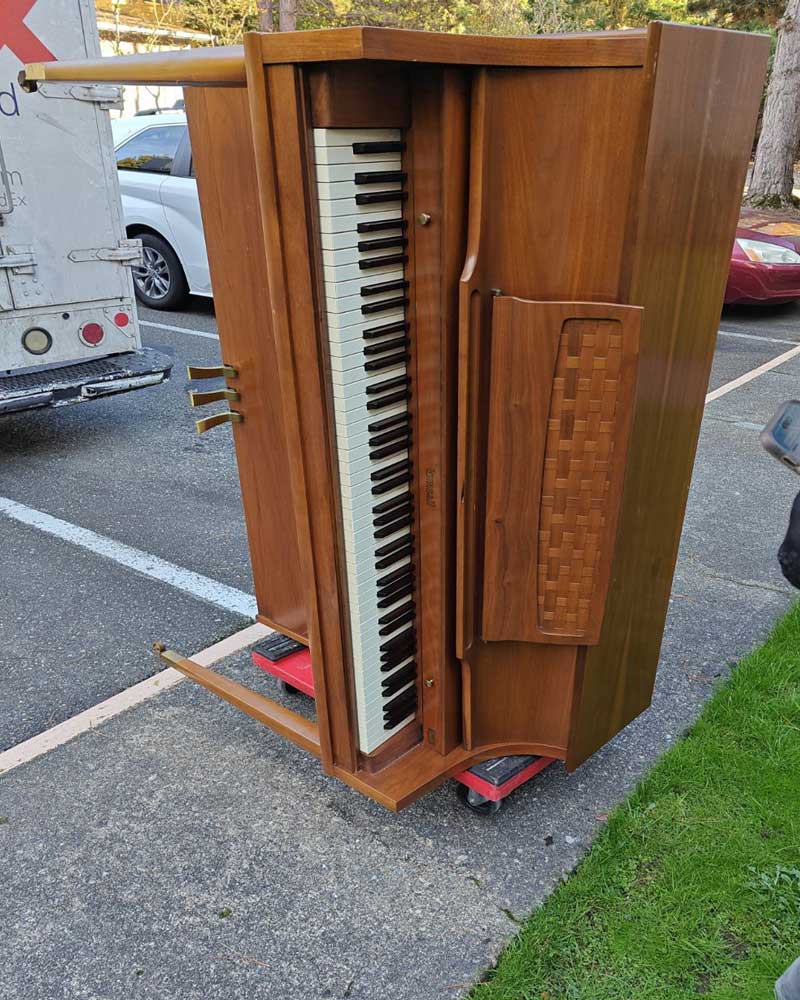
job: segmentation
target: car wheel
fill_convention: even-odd
[[[133,267],[133,277],[136,296],[147,307],[157,310],[176,309],[184,303],[188,294],[188,286],[182,267],[172,247],[158,235],[143,232],[140,237],[143,245],[143,262]]]

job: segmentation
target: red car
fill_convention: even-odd
[[[780,219],[756,213],[745,213],[740,218],[732,253],[731,265],[724,299],[725,303],[778,304],[800,299],[800,222]]]

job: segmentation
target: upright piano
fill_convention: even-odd
[[[25,87],[44,81],[183,84],[208,250],[224,366],[202,373],[225,380],[211,398],[230,405],[202,425],[232,423],[260,621],[309,647],[316,698],[316,721],[166,649],[164,660],[321,759],[324,770],[395,810],[477,761],[506,754],[545,754],[576,768],[647,707],[651,698],[725,282],[769,50],[765,37],[653,22],[648,30],[530,38],[459,36],[370,28],[246,35],[244,47],[27,67]]]

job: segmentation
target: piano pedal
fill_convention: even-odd
[[[305,645],[280,633],[276,632],[254,646],[251,655],[254,665],[277,678],[281,683],[282,690],[288,694],[305,694],[313,699],[315,695],[310,651]]]
[[[503,801],[512,791],[519,787],[552,763],[554,758],[539,756],[528,756],[512,755],[486,760],[456,775],[455,779],[460,783],[459,796],[467,808],[480,815],[494,815],[501,809]]]

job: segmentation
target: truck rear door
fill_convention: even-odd
[[[111,148],[109,115],[97,103],[97,89],[45,83],[35,95],[21,92],[16,78],[24,62],[72,59],[100,53],[93,8],[86,0],[27,0],[23,3],[0,3],[0,138],[5,167],[2,197],[11,198],[11,212],[5,203],[4,224],[0,230],[0,308],[22,309],[125,297],[131,290],[122,260],[136,255],[120,238],[122,230],[120,205],[108,176],[116,172],[110,157]],[[32,163],[36,165],[36,184],[30,182]]]

